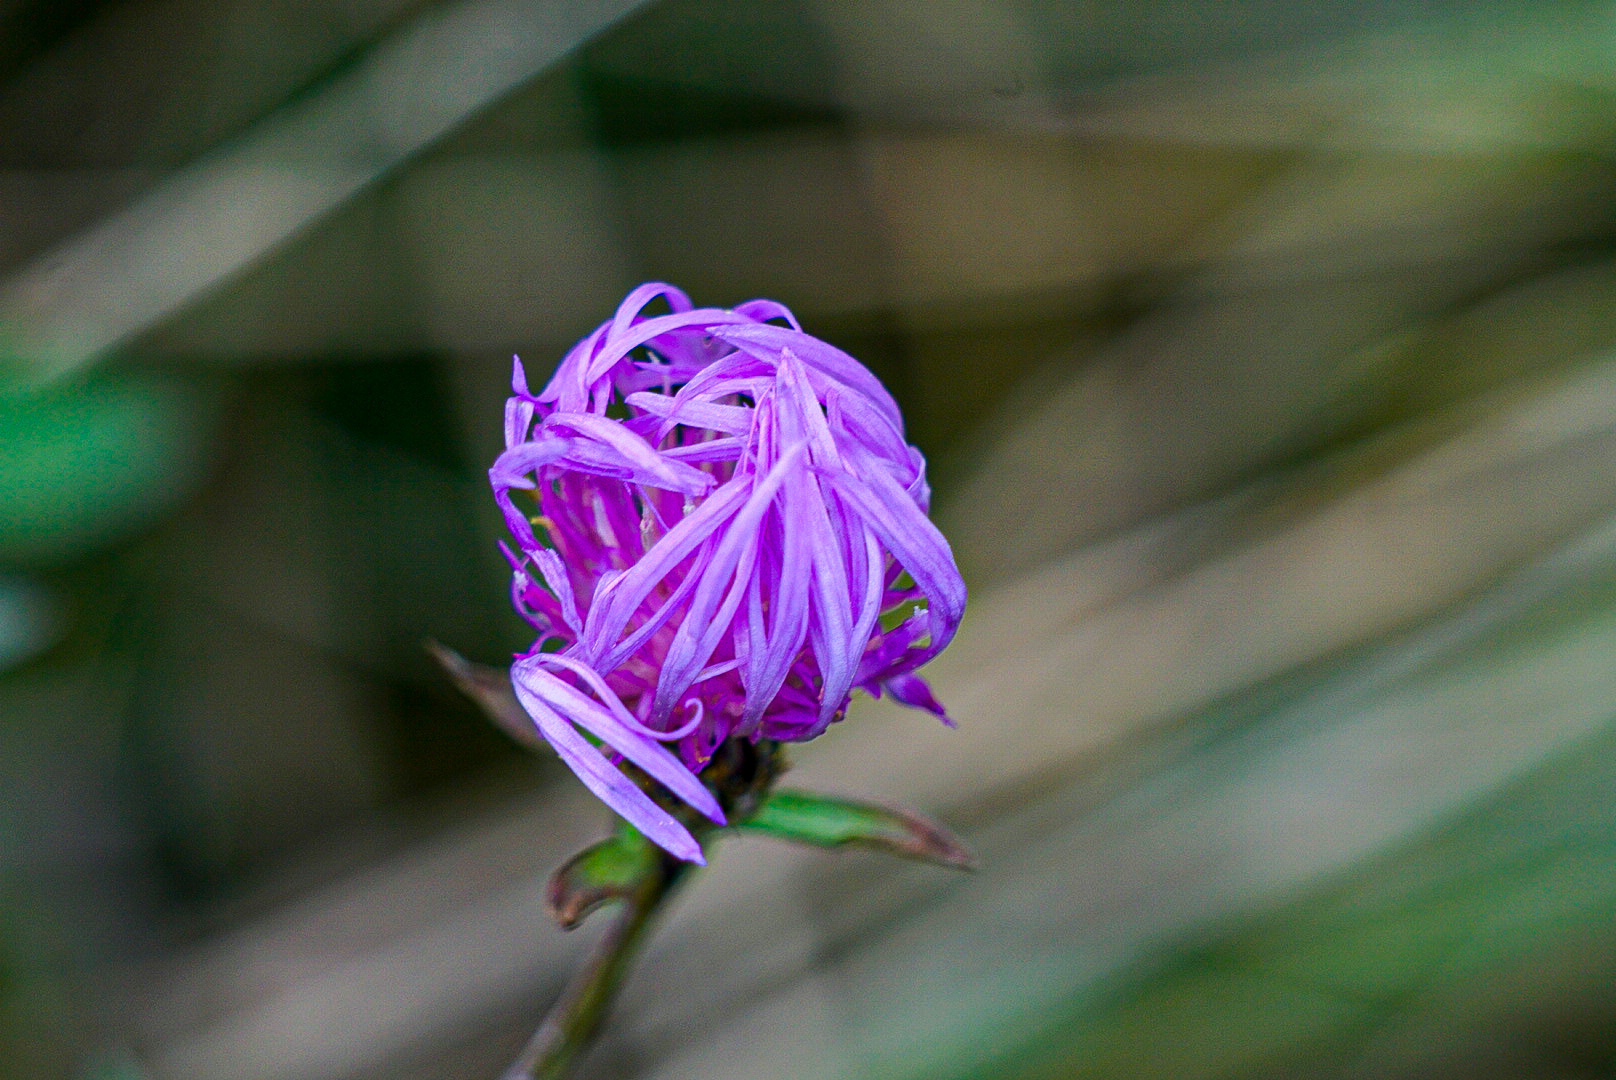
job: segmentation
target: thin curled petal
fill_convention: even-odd
[[[625,429],[620,423],[593,414],[555,414],[545,422],[547,432],[554,433],[563,441],[565,448],[561,461],[570,468],[689,494],[704,494],[715,485],[711,476],[683,463],[666,459],[643,439]]]
[[[817,369],[862,395],[878,407],[901,429],[901,415],[893,398],[871,372],[850,355],[818,339],[799,331],[764,323],[753,323],[733,326],[714,327],[712,335],[755,356],[771,358],[790,348],[809,366]]]
[[[740,457],[744,447],[739,438],[717,438],[701,442],[673,447],[663,451],[664,457],[690,464],[695,464],[734,461]]]
[[[749,322],[743,315],[714,309],[702,309],[649,318],[630,328],[614,328],[598,354],[592,357],[586,370],[586,377],[591,381],[601,378],[613,367],[622,362],[635,348],[652,343],[656,339],[678,331],[696,327],[706,328],[725,323],[745,324]]]
[[[686,828],[669,812],[658,805],[582,736],[573,725],[575,718],[564,718],[534,691],[533,683],[557,678],[550,673],[538,670],[530,673],[526,680],[512,680],[518,700],[533,719],[540,733],[585,785],[608,806],[636,827],[655,843],[679,858],[700,864],[705,862],[700,846]]]
[[[714,403],[691,397],[673,397],[645,392],[638,392],[627,395],[628,404],[664,421],[665,428],[677,424],[698,427],[732,436],[744,435],[752,429],[753,410],[747,407]]]
[[[546,584],[559,602],[565,624],[576,635],[582,632],[582,622],[570,580],[559,556],[553,550],[540,548],[532,551],[531,557]]]
[[[839,494],[847,499],[925,593],[931,605],[927,612],[931,633],[930,656],[940,652],[953,637],[963,613],[967,593],[945,538],[894,481],[878,474],[860,477],[844,473],[825,473]]]
[[[801,331],[802,327],[792,312],[784,305],[772,300],[758,299],[738,304],[734,311],[745,315],[758,322],[767,322],[777,319],[783,319],[795,330]]]
[[[631,728],[636,723],[619,700],[587,666],[553,654],[537,654],[513,663],[512,679],[525,708],[532,699],[584,728],[665,786],[674,795],[714,821],[723,824],[725,817],[712,793],[659,742]],[[576,673],[587,672],[591,687],[600,695],[600,700],[592,699],[548,670],[558,666]]]
[[[543,668],[563,668],[584,681],[619,724],[640,736],[660,742],[674,741],[685,736],[700,723],[702,716],[699,710],[693,719],[680,728],[665,731],[648,728],[631,714],[601,676],[588,666],[563,654],[537,654],[531,658]],[[717,815],[714,820],[723,822],[723,815],[705,787],[689,784],[683,774],[673,773],[671,781],[665,781],[671,790],[710,816]],[[573,702],[579,700],[564,694]]]
[[[810,552],[801,521],[802,509],[793,499],[776,508],[780,524],[780,569],[771,582],[770,610],[765,615],[763,600],[764,582],[755,577],[749,586],[745,689],[745,709],[737,730],[750,735],[787,678],[807,635],[809,600]]]
[[[719,638],[723,636],[744,595],[745,575],[742,563],[755,556],[756,535],[763,515],[807,450],[800,444],[791,448],[751,490],[744,505],[735,516],[708,565],[703,569],[702,582],[693,596],[689,615],[681,624],[665,656],[657,687],[652,717],[666,716],[694,681],[695,673],[709,661]]]
[[[670,530],[632,568],[598,587],[586,623],[584,642],[587,652],[609,669],[622,662],[623,656],[614,662],[604,661],[608,651],[618,640],[634,613],[647,598],[697,547],[720,530],[739,511],[747,493],[730,484],[720,488]]]

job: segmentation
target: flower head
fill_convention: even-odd
[[[516,696],[560,756],[602,800],[676,857],[701,862],[700,846],[681,823],[617,766],[628,760],[677,798],[719,824],[724,813],[697,775],[729,737],[810,740],[843,716],[855,687],[948,717],[916,672],[953,638],[965,605],[965,589],[945,539],[927,518],[929,495],[922,455],[906,442],[897,405],[877,379],[853,357],[805,333],[783,305],[760,299],[727,310],[694,307],[683,291],[650,283],[631,292],[611,319],[571,349],[544,390],[532,395],[518,360],[506,413],[506,447],[489,474],[513,538],[513,603],[540,633],[534,647],[511,666]],[[670,313],[645,314],[660,297]]]

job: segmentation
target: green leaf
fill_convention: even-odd
[[[912,811],[790,790],[778,790],[771,793],[752,816],[733,825],[739,830],[756,832],[825,848],[853,844],[875,847],[909,858],[965,869],[974,869],[975,858],[959,839],[935,821]]]
[[[211,409],[209,398],[177,380],[132,376],[105,376],[77,384],[0,394],[0,562],[56,565],[135,534],[156,522],[202,479]]]
[[[563,929],[572,929],[593,911],[608,902],[630,897],[642,887],[648,875],[659,872],[660,853],[642,834],[625,825],[610,838],[590,846],[571,858],[552,875],[546,891],[546,903],[552,915]]]

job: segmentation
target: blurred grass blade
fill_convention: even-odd
[[[915,812],[797,791],[782,790],[771,793],[753,816],[736,824],[736,828],[821,847],[835,847],[852,844],[874,847],[906,857],[971,870],[976,859],[961,841],[938,823]]]
[[[582,0],[553,4],[508,0],[461,0],[432,7],[381,41],[317,91],[294,99],[231,144],[183,167],[149,193],[42,255],[0,284],[0,343],[27,381],[55,378],[91,362],[251,266],[292,236],[478,113],[551,67],[566,54],[639,6],[640,0]],[[252,213],[222,212],[248,206]]]
[[[548,910],[563,929],[572,929],[593,911],[609,901],[631,897],[644,881],[647,874],[656,871],[660,860],[655,848],[640,832],[624,827],[610,838],[588,847],[565,863],[552,876],[545,891]]]

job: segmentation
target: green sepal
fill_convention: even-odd
[[[587,848],[575,855],[553,873],[546,889],[546,904],[551,914],[563,929],[572,929],[593,911],[606,903],[631,897],[643,887],[649,876],[661,872],[661,852],[637,830],[623,823],[614,835]]]
[[[959,839],[936,821],[912,811],[793,790],[777,790],[770,793],[752,815],[732,825],[737,830],[754,832],[821,847],[836,847],[850,844],[873,847],[909,858],[965,869],[975,869],[975,858]]]

